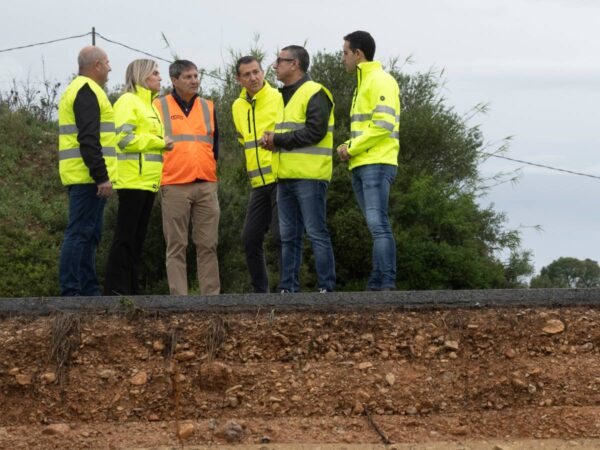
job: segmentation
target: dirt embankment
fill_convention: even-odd
[[[0,319],[0,448],[114,448],[167,445],[225,443],[341,443],[424,442],[498,438],[567,439],[600,438],[600,310],[593,308],[563,309],[505,309],[327,314],[261,312],[253,314],[146,314],[134,310],[128,315],[90,315]]]

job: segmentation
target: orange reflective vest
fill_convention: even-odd
[[[173,96],[169,95],[156,99],[154,103],[162,117],[165,130],[165,136],[170,136],[175,144],[173,150],[164,153],[163,173],[160,185],[183,184],[201,180],[217,182],[216,167],[213,150],[214,128],[214,106],[211,101],[197,97],[188,117],[180,108]]]

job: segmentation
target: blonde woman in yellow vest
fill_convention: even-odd
[[[309,62],[308,52],[301,46],[291,45],[282,49],[274,66],[278,78],[284,85],[281,91],[285,107],[282,118],[277,124],[275,133],[266,131],[262,140],[262,146],[275,152],[273,157],[278,159],[277,169],[278,189],[277,199],[282,247],[282,264],[280,282],[281,293],[300,291],[299,273],[301,264],[303,235],[305,230],[311,242],[315,261],[319,292],[329,292],[334,290],[336,280],[334,254],[326,222],[326,199],[328,186],[332,173],[333,130],[334,123],[333,100],[331,94],[325,87],[311,80],[307,73]]]
[[[112,106],[102,87],[107,81],[111,67],[106,53],[98,47],[91,46],[81,49],[78,58],[79,74],[64,91],[59,103],[59,170],[62,183],[68,188],[69,202],[69,213],[68,224],[61,249],[59,271],[60,292],[62,296],[99,296],[101,292],[96,273],[95,255],[101,236],[104,209],[107,199],[112,193],[112,184],[116,179],[115,129]]]
[[[270,230],[280,263],[281,246],[277,210],[277,187],[275,176],[277,158],[272,158],[272,151],[260,147],[260,140],[265,131],[274,131],[276,123],[283,112],[283,102],[281,94],[264,79],[264,72],[258,60],[253,56],[244,56],[236,62],[237,81],[242,87],[240,95],[232,104],[232,114],[239,142],[244,148],[247,172],[252,189],[246,212],[242,237],[246,257],[246,261],[254,293],[269,293],[269,281],[263,246],[266,233]]]
[[[160,185],[163,163],[163,151],[173,149],[173,141],[164,135],[164,128],[159,114],[152,102],[160,91],[161,81],[158,65],[151,59],[138,59],[130,63],[126,71],[125,92],[116,102],[114,106],[117,141],[118,179],[114,187],[118,191],[119,201],[117,223],[105,273],[105,295],[139,295],[138,278],[142,249],[155,198]]]

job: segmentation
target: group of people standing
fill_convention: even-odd
[[[173,87],[171,93],[157,98],[162,82],[156,62],[146,59],[135,60],[127,67],[125,92],[112,107],[103,89],[110,67],[106,53],[97,47],[86,47],[79,53],[79,74],[67,88],[59,103],[59,168],[62,182],[69,187],[69,221],[61,251],[60,272],[61,296],[139,294],[138,279],[142,248],[156,194],[160,191],[163,231],[166,243],[166,270],[171,295],[188,294],[186,259],[189,221],[196,250],[198,278],[201,295],[213,295],[221,292],[217,255],[219,211],[216,168],[219,150],[218,129],[213,102],[198,96],[198,69],[191,61],[177,60],[170,65],[169,74]],[[303,236],[306,231],[313,249],[320,293],[335,290],[336,276],[334,254],[326,222],[326,196],[332,173],[334,99],[327,88],[309,78],[309,54],[302,46],[290,45],[280,51],[273,67],[283,87],[278,90],[266,82],[260,62],[252,56],[243,56],[236,63],[237,80],[243,89],[231,108],[238,139],[244,150],[251,190],[242,235],[249,274],[255,293],[270,292],[263,246],[266,233],[271,230],[279,252],[280,293],[299,292]],[[381,63],[374,61],[375,41],[368,32],[357,31],[344,36],[343,59],[347,71],[357,73],[357,85],[352,102],[350,139],[338,147],[336,151],[352,172],[352,187],[373,239],[373,269],[366,290],[390,290],[396,287],[396,248],[387,213],[390,188],[396,175],[399,146],[400,91],[396,80],[382,69]],[[115,188],[119,198],[116,230],[107,262],[104,291],[100,289],[95,270],[95,252],[100,240],[105,202]]]

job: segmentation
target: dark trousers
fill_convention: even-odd
[[[272,238],[277,251],[278,267],[281,267],[281,243],[277,207],[277,185],[273,183],[268,185],[252,189],[251,196],[247,208],[242,238],[245,252],[247,265],[253,288],[255,293],[269,293],[269,283],[263,245],[266,233],[271,230]]]
[[[93,184],[78,184],[69,186],[68,190],[69,198],[69,220],[61,250],[59,273],[61,296],[99,296],[101,291],[96,272],[96,264],[95,260],[96,250],[100,242],[103,222],[103,216],[106,200],[97,196],[97,186]]]
[[[119,189],[118,193],[119,199],[117,223],[105,273],[105,282],[104,295],[135,295],[140,294],[138,286],[138,277],[141,260],[142,249],[156,193],[150,191],[131,189]]]

